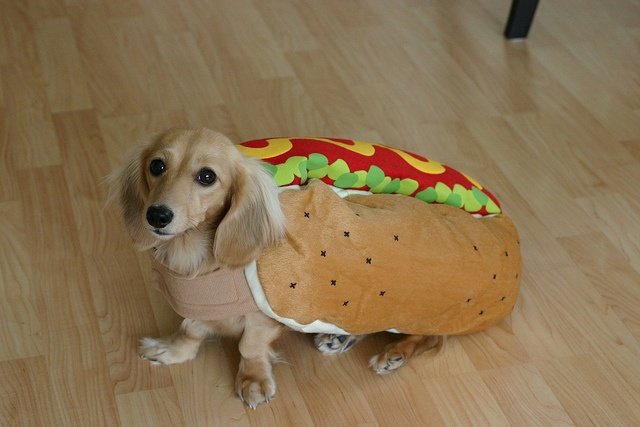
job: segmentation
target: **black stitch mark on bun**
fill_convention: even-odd
[[[366,264],[372,264],[372,258],[366,258]]]
[[[308,212],[304,212],[304,218],[310,218],[310,213]]]
[[[503,296],[501,299],[501,301],[504,301],[506,298],[506,296]]]
[[[465,301],[468,303],[473,299],[469,298]]]
[[[508,251],[505,251],[505,256],[509,257],[507,256],[509,256]]]
[[[399,241],[399,235],[394,235],[394,241]]]
[[[348,231],[344,231],[344,237],[348,237],[346,238],[350,237],[350,232]]]
[[[322,257],[326,257],[326,250],[321,250],[321,252],[320,256]]]
[[[473,247],[475,251],[478,251],[478,249],[476,245],[473,246]]]
[[[331,279],[330,282],[331,282],[331,286],[336,286],[337,284],[337,280]]]
[[[343,302],[343,306],[346,306],[344,307],[348,306],[349,301],[348,300]]]
[[[479,313],[479,315],[483,315],[484,314],[484,310],[481,310]]]
[[[493,277],[493,279],[496,279],[497,275],[498,274],[494,274]]]
[[[297,284],[296,282],[291,282],[290,284],[290,288],[295,289]]]
[[[386,292],[387,291],[380,291],[379,296],[384,296]]]

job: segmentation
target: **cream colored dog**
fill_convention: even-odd
[[[195,277],[223,267],[240,268],[257,259],[265,248],[275,244],[284,236],[284,217],[279,204],[277,186],[256,160],[243,156],[225,136],[207,129],[172,129],[143,142],[130,153],[124,165],[111,176],[112,189],[119,200],[127,229],[137,247],[142,250],[154,249],[153,254],[157,261],[181,275]],[[251,408],[268,401],[274,396],[276,388],[271,365],[274,354],[271,344],[280,334],[283,326],[260,312],[256,312],[219,321],[202,321],[185,319],[176,334],[160,338],[142,338],[139,351],[141,357],[157,364],[181,363],[195,358],[201,343],[212,334],[239,337],[240,364],[235,386],[237,394]],[[370,364],[377,373],[387,373],[405,364],[409,357],[427,350],[440,350],[443,346],[445,337],[427,337],[411,335],[391,344],[384,352],[372,358]],[[318,349],[327,354],[346,351],[363,337],[319,334],[315,340]]]

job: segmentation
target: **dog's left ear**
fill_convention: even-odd
[[[260,164],[257,160],[242,156],[236,169],[236,177],[231,193],[231,204],[229,210],[220,223],[216,231],[213,246],[213,251],[216,261],[229,268],[236,268],[243,267],[257,259],[264,248],[274,245],[284,236],[284,215],[280,206],[277,187],[273,179]]]

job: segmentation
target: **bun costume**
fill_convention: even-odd
[[[292,328],[304,332],[362,334],[388,330],[401,333],[428,335],[450,335],[472,333],[493,325],[511,313],[518,295],[521,264],[518,234],[511,220],[503,214],[496,198],[473,179],[451,168],[410,153],[379,145],[324,138],[278,138],[244,143],[239,148],[244,154],[256,156],[266,162],[278,184],[294,186],[281,190],[280,199],[286,219],[286,238],[279,246],[265,250],[260,258],[242,271],[219,271],[197,278],[198,284],[189,285],[189,279],[179,277],[162,266],[154,265],[154,284],[167,298],[178,314],[194,319],[207,320],[259,310]]]

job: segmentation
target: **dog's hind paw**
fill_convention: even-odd
[[[327,355],[340,353],[348,351],[350,348],[364,337],[360,335],[347,335],[325,334],[317,334],[314,338],[314,342],[317,349],[324,354]]]
[[[404,354],[393,352],[384,352],[386,353],[379,354],[372,357],[369,362],[369,366],[378,374],[382,375],[390,373],[398,369],[406,364],[407,360]]]

